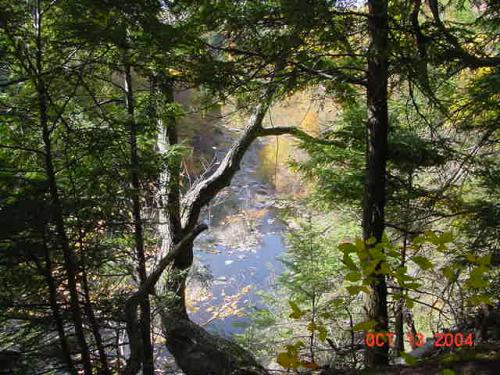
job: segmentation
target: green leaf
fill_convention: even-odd
[[[469,253],[465,255],[466,259],[469,263],[476,263],[477,259],[477,258],[474,254],[470,253]]]
[[[394,275],[398,281],[399,284],[403,284],[404,282],[413,280],[413,277],[407,275],[407,266],[399,266],[394,273]]]
[[[358,237],[355,241],[355,247],[357,248],[358,252],[364,252],[366,249],[365,243],[359,238]]]
[[[361,274],[358,272],[349,272],[345,277],[346,280],[351,282],[355,282],[360,280],[361,278]]]
[[[391,269],[388,263],[384,261],[382,263],[381,261],[379,273],[382,274],[387,275],[391,274]]]
[[[404,285],[403,286],[408,289],[416,289],[420,287],[421,287],[422,284],[417,282],[406,282],[402,284]]]
[[[328,332],[325,326],[323,325],[321,325],[317,327],[318,329],[318,336],[319,340],[324,342],[326,339],[328,335]]]
[[[367,264],[363,266],[363,273],[367,276],[369,276],[373,274],[379,262],[379,260],[372,260]]]
[[[456,374],[453,370],[449,369],[443,369],[440,373],[440,375],[454,375]]]
[[[349,255],[346,253],[345,253],[342,261],[347,267],[349,269],[353,271],[357,271],[358,269],[356,265]]]
[[[438,240],[440,244],[444,244],[449,243],[453,241],[453,234],[450,232],[444,232],[439,238],[439,240]]]
[[[338,245],[339,250],[346,254],[355,253],[358,251],[355,245],[351,243],[347,242],[346,243],[342,243]]]
[[[425,236],[420,235],[418,236],[414,237],[412,241],[414,245],[420,245],[426,242],[426,240]]]
[[[411,298],[407,297],[405,297],[405,303],[408,308],[408,309],[412,309],[414,306],[414,302]]]
[[[418,266],[424,270],[426,270],[430,269],[434,267],[433,263],[427,258],[422,256],[414,256],[413,258],[412,256],[412,261],[418,265]]]
[[[337,308],[341,306],[345,303],[344,299],[340,297],[339,297],[330,301],[334,308]]]
[[[294,302],[290,300],[289,299],[289,304],[292,310],[292,313],[288,316],[291,318],[295,319],[299,319],[307,313],[305,311],[301,311],[297,304]]]
[[[298,367],[299,363],[297,357],[289,354],[288,352],[282,352],[277,354],[277,361],[280,365],[286,369],[293,369]]]
[[[490,254],[488,254],[477,258],[476,261],[478,265],[483,266],[489,266],[491,265],[491,261],[492,255]]]
[[[290,344],[286,345],[287,351],[290,355],[297,357],[297,352],[298,354],[299,349],[305,347],[305,345],[303,341],[299,340],[294,344]]]
[[[361,291],[369,294],[370,293],[370,289],[368,287],[364,286],[349,286],[345,288],[348,290],[348,291],[350,295],[356,295]]]
[[[312,322],[309,322],[307,326],[307,330],[312,333],[313,332],[317,330],[317,326],[316,323],[311,321]]]
[[[469,297],[468,300],[469,303],[474,306],[478,306],[482,304],[490,304],[492,303],[491,298],[489,295],[474,295],[476,296]]]
[[[456,277],[453,267],[449,266],[442,268],[443,275],[451,282],[455,281]]]
[[[440,235],[438,239],[439,243],[446,244],[444,243],[449,243],[453,241],[453,233],[449,232],[445,232],[441,235]]]
[[[373,320],[369,320],[371,321],[360,322],[353,326],[353,331],[369,331],[373,329],[376,325],[376,322]]]
[[[385,255],[381,248],[370,248],[369,251],[369,253],[372,259],[381,260],[385,259]]]
[[[371,237],[366,240],[366,244],[368,245],[372,245],[376,243],[377,241],[377,239],[373,236]]]
[[[426,238],[426,242],[427,241],[435,245],[439,245],[440,243],[438,236],[432,231],[426,231],[424,234]]]
[[[466,284],[470,287],[475,288],[482,288],[487,287],[489,283],[485,280],[483,278],[483,274],[488,270],[487,268],[483,266],[479,266],[479,267],[474,268],[471,272],[468,280],[466,280]]]

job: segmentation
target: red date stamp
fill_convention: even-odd
[[[435,333],[433,336],[433,347],[459,347],[468,346],[472,347],[474,344],[474,335],[471,333],[466,334],[461,332],[455,333],[447,332],[449,333]],[[393,346],[392,345],[396,338],[396,334],[392,332],[368,332],[365,334],[364,343],[369,347],[381,347],[385,345]],[[406,338],[411,347],[421,347],[426,343],[427,339],[423,334],[419,333],[414,335],[409,333]]]

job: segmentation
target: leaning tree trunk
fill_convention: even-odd
[[[363,236],[365,241],[374,237],[377,243],[381,241],[384,229],[384,218],[388,127],[387,89],[388,79],[388,60],[387,56],[388,32],[387,0],[368,0],[369,14],[368,24],[369,30],[370,46],[368,55],[367,90],[368,119],[367,128],[368,134],[363,211]],[[388,331],[387,294],[386,276],[378,272],[381,264],[371,276],[372,280],[370,285],[371,291],[367,298],[367,319],[375,322],[375,331]],[[381,347],[366,348],[365,362],[368,367],[388,364],[388,343]]]
[[[229,186],[247,150],[258,137],[275,135],[290,134],[301,139],[315,139],[295,127],[285,127],[263,128],[262,123],[275,91],[275,86],[270,83],[241,137],[235,141],[217,168],[211,175],[201,177],[181,198],[179,187],[179,164],[175,162],[168,165],[168,169],[160,178],[159,200],[161,209],[159,230],[162,242],[161,251],[154,268],[138,290],[128,298],[124,309],[131,352],[124,374],[137,374],[140,365],[141,337],[138,321],[137,306],[150,294],[155,295],[167,347],[174,357],[180,368],[188,375],[227,375],[231,374],[264,375],[268,373],[248,352],[235,343],[211,334],[190,320],[186,310],[185,299],[186,278],[193,261],[193,242],[197,235],[207,228],[204,224],[198,224],[201,211],[223,188]],[[159,119],[158,151],[165,154],[170,146],[175,148],[177,141],[175,118]],[[168,82],[163,84],[155,82],[162,94],[168,101],[173,102],[172,86]],[[167,276],[162,278],[163,272],[168,269]]]
[[[207,374],[263,374],[267,373],[248,352],[235,343],[208,333],[189,319],[186,309],[185,294],[187,274],[193,262],[193,245],[192,241],[174,255],[165,281],[155,289],[156,291],[163,331],[166,337],[166,345],[181,369],[188,375]],[[172,252],[183,238],[196,230],[201,209],[209,201],[223,188],[229,184],[233,176],[239,168],[239,163],[248,147],[255,138],[267,108],[267,104],[259,112],[256,119],[251,123],[242,139],[233,146],[219,168],[209,177],[200,181],[188,191],[181,203],[180,184],[180,160],[172,160],[167,169],[160,177],[160,232],[162,236],[162,252]],[[167,152],[169,147],[176,147],[178,140],[175,117],[167,114],[166,118],[158,118],[159,128],[158,149],[161,154]],[[159,89],[170,104],[174,102],[173,86],[168,80],[159,84]]]

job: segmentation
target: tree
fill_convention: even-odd
[[[496,92],[498,59],[492,38],[482,36],[495,25],[495,3],[471,12],[473,21],[458,27],[451,22],[457,15],[461,4],[411,3],[370,0],[367,9],[329,1],[233,2],[163,2],[151,0],[114,3],[89,0],[49,2],[39,0],[14,4],[2,2],[0,48],[5,57],[0,67],[1,142],[0,206],[2,266],[2,322],[8,347],[39,359],[50,353],[50,363],[35,361],[36,371],[59,366],[70,372],[98,373],[154,373],[153,326],[159,317],[168,348],[186,373],[267,373],[247,350],[209,333],[189,320],[185,303],[186,279],[194,257],[193,241],[207,227],[202,223],[206,206],[231,182],[248,148],[260,137],[289,134],[300,139],[313,158],[304,170],[322,181],[323,196],[346,197],[362,212],[363,240],[356,252],[366,254],[357,270],[370,270],[363,280],[370,288],[367,313],[376,330],[389,330],[388,293],[409,306],[417,291],[407,271],[426,272],[448,279],[448,285],[463,281],[470,289],[469,301],[487,302],[488,274],[496,250],[495,159],[497,124]],[[200,173],[192,185],[187,183],[181,164],[187,142],[181,135],[183,108],[176,96],[180,89],[203,87],[212,102],[235,97],[239,109],[252,113],[247,125],[219,163]],[[345,111],[345,127],[315,138],[290,124],[266,128],[262,123],[271,105],[297,90],[321,84]],[[435,234],[448,224],[459,224],[464,232],[459,238],[478,253],[446,248],[451,238],[447,232]],[[434,245],[451,256],[438,273],[423,253],[432,251]],[[387,363],[387,347],[367,349],[367,366]],[[480,189],[482,193],[475,200],[458,188]],[[311,364],[314,360],[314,345],[319,329],[311,328]],[[121,361],[125,344],[131,349],[124,369]],[[405,115],[419,122],[414,128],[405,125]],[[482,234],[476,233],[475,219],[481,219]],[[394,255],[397,241],[403,245],[401,254]],[[128,344],[121,339],[120,331],[126,329]],[[412,109],[401,111],[406,98]],[[401,311],[395,314],[401,332]],[[489,163],[479,162],[478,155],[486,157]],[[462,152],[461,146],[471,147],[472,152]],[[36,340],[46,334],[42,345]]]

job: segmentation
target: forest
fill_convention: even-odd
[[[0,374],[103,374],[269,375],[274,374],[497,374],[500,363],[500,2],[491,0],[0,0]]]

